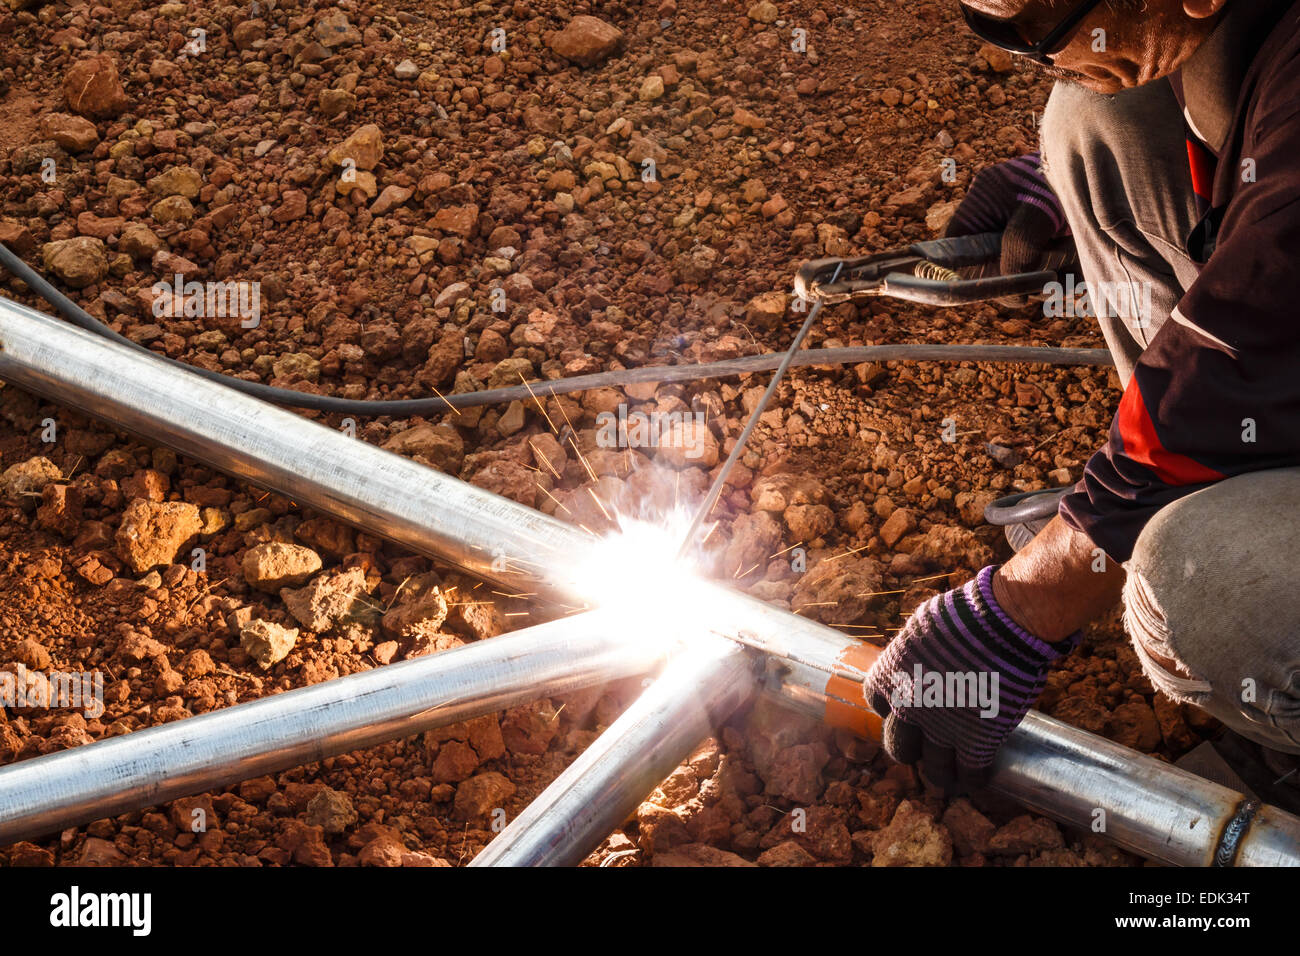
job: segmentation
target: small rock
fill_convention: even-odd
[[[63,93],[70,109],[83,116],[90,117],[113,118],[125,111],[128,101],[113,58],[107,54],[103,53],[79,61],[68,70],[63,83]]]
[[[99,141],[99,135],[94,124],[80,116],[58,112],[47,114],[42,118],[40,126],[41,135],[46,139],[51,140],[68,152],[74,154],[92,149]]]
[[[391,185],[384,188],[370,208],[371,215],[382,216],[405,203],[415,193],[412,189],[395,185]]]
[[[815,865],[816,859],[793,840],[788,840],[774,846],[760,854],[757,860],[758,866],[777,867],[805,867]]]
[[[35,457],[13,465],[0,474],[0,497],[15,503],[25,511],[35,510],[46,486],[63,478],[59,468],[45,457]]]
[[[573,18],[563,29],[552,36],[549,45],[555,53],[581,66],[587,67],[595,65],[621,49],[624,42],[624,33],[616,27],[596,17],[581,14]]]
[[[945,827],[937,823],[915,803],[904,799],[899,805],[889,825],[875,835],[872,841],[873,856],[872,867],[887,867],[948,866],[952,860],[952,839]]]
[[[181,547],[199,534],[203,524],[199,510],[195,505],[182,502],[156,502],[136,498],[126,509],[115,537],[117,552],[137,574],[143,574],[156,567],[173,563]]]
[[[335,8],[319,18],[314,27],[314,35],[321,45],[332,50],[339,47],[355,45],[362,42],[362,37],[359,31],[351,25],[345,13]]]
[[[73,288],[82,288],[102,280],[108,273],[109,265],[104,243],[99,239],[86,235],[46,243],[42,248],[42,255],[45,267]]]
[[[421,424],[397,433],[383,443],[382,448],[404,455],[423,458],[438,470],[452,474],[458,473],[465,456],[464,442],[457,430],[452,425],[433,425]]]
[[[356,130],[342,143],[332,148],[325,158],[335,166],[344,166],[346,160],[351,160],[357,170],[373,170],[383,158],[383,145],[382,132],[376,124],[366,124]]]
[[[489,771],[470,778],[457,786],[453,806],[453,817],[458,820],[476,822],[486,821],[494,809],[503,808],[505,803],[513,796],[516,790],[515,785],[500,773]]]
[[[300,589],[285,588],[280,591],[281,597],[291,614],[308,630],[318,633],[326,631],[353,613],[354,607],[367,591],[366,572],[358,566],[319,575],[306,586]]]
[[[240,633],[240,646],[247,653],[264,669],[268,669],[288,655],[296,643],[299,631],[262,619],[253,619],[243,626]]]
[[[311,799],[307,806],[307,822],[311,825],[320,826],[327,834],[341,834],[359,818],[350,798],[345,794],[325,787]]]
[[[252,586],[267,593],[276,594],[283,588],[300,586],[322,568],[321,557],[314,550],[295,544],[273,541],[256,545],[245,553],[241,566],[246,581]]]

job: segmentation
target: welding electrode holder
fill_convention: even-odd
[[[931,306],[948,307],[1007,297],[1043,295],[1045,286],[1059,279],[1056,272],[1050,270],[964,279],[955,270],[968,267],[983,267],[999,262],[1002,240],[1001,233],[985,233],[918,242],[904,248],[852,259],[823,259],[806,262],[795,276],[794,295],[807,301],[834,304],[870,296],[888,296]]]

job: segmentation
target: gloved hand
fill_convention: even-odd
[[[1050,644],[1021,629],[996,603],[991,585],[996,566],[989,566],[962,587],[933,598],[916,609],[904,627],[882,653],[864,679],[866,700],[884,720],[882,745],[895,761],[910,764],[922,761],[926,778],[951,794],[960,785],[977,788],[998,749],[1042,692],[1050,664],[1074,650],[1082,634],[1077,633],[1057,644]]]
[[[951,220],[945,233],[947,237],[993,232],[1003,232],[1000,269],[1003,275],[1036,271],[1055,239],[1069,232],[1064,212],[1041,170],[1039,154],[1033,153],[982,169],[976,176],[967,194]]]

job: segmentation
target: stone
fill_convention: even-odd
[[[876,833],[872,840],[872,867],[898,867],[947,866],[951,864],[953,848],[951,836],[945,827],[935,822],[919,805],[907,800],[902,800],[888,826]]]
[[[645,78],[638,93],[638,98],[644,102],[652,102],[659,99],[664,95],[665,87],[662,76],[655,73]]]
[[[307,194],[303,190],[293,189],[283,190],[280,196],[280,204],[273,212],[271,218],[278,223],[288,223],[302,218],[307,214],[309,206]]]
[[[260,19],[249,19],[241,22],[235,26],[232,32],[232,39],[237,49],[241,50],[247,50],[255,47],[266,38],[266,22]]]
[[[79,866],[120,866],[126,863],[126,856],[111,842],[102,838],[88,837],[82,849],[78,862]]]
[[[382,190],[370,209],[372,215],[381,216],[402,205],[414,194],[414,190],[409,188],[396,185],[389,185]]]
[[[99,134],[94,124],[85,118],[77,115],[56,112],[47,114],[41,118],[40,129],[42,137],[52,141],[69,153],[74,154],[92,149],[99,141]]]
[[[259,618],[250,621],[241,628],[240,635],[240,646],[247,653],[265,670],[282,660],[289,654],[296,642],[299,631]]]
[[[85,235],[46,243],[42,248],[42,255],[45,267],[73,288],[81,288],[98,282],[107,276],[109,268],[108,260],[103,240]]]
[[[786,293],[778,291],[770,291],[761,293],[750,300],[746,306],[745,315],[746,321],[760,329],[774,329],[782,321],[788,308],[789,298]]]
[[[179,195],[192,200],[198,197],[203,184],[202,177],[198,171],[189,166],[173,166],[148,181],[148,189],[155,195],[161,197],[175,196]]]
[[[758,866],[777,867],[805,867],[815,865],[816,859],[794,840],[787,840],[772,847],[760,854],[757,860]]]
[[[112,56],[102,53],[76,62],[66,73],[63,85],[64,97],[70,109],[84,117],[109,118],[118,116],[127,109],[128,101]]]
[[[879,531],[879,535],[886,546],[892,548],[896,546],[901,538],[916,528],[916,517],[909,509],[897,508],[892,512]]]
[[[431,768],[431,777],[435,783],[459,783],[469,778],[479,766],[480,758],[476,751],[468,744],[460,741],[450,740],[442,744]]]
[[[385,633],[396,638],[412,638],[420,635],[431,636],[436,633],[448,617],[448,606],[446,598],[440,589],[438,576],[432,572],[415,576],[403,582],[393,605],[382,617],[382,627]]]
[[[151,260],[154,255],[165,248],[163,241],[149,228],[140,222],[128,222],[123,227],[118,240],[117,249],[137,260]]]
[[[754,867],[758,865],[734,853],[702,843],[692,843],[681,845],[655,854],[651,861],[652,867]]]
[[[253,587],[266,593],[277,594],[283,588],[301,586],[322,568],[321,557],[313,549],[290,543],[273,541],[256,545],[246,552],[241,563],[241,568],[246,581]]]
[[[465,456],[464,442],[457,430],[451,425],[434,425],[420,424],[395,434],[382,444],[381,448],[403,455],[422,458],[438,470],[451,474],[458,473]]]
[[[364,568],[353,567],[321,574],[301,589],[284,588],[279,593],[290,613],[307,629],[317,633],[325,632],[354,613],[355,607],[368,591]]]
[[[952,801],[944,813],[942,822],[949,832],[957,851],[963,856],[989,853],[989,841],[995,830],[995,825],[965,798],[961,797]]]
[[[349,21],[345,13],[336,8],[318,18],[313,31],[317,41],[323,46],[331,50],[339,47],[356,45],[362,42],[362,35]]]
[[[358,815],[350,798],[345,794],[326,787],[318,792],[308,803],[306,819],[308,824],[321,827],[327,834],[340,834],[357,821]]]
[[[545,753],[559,730],[556,712],[550,701],[544,699],[508,710],[501,723],[501,733],[507,750],[518,754],[539,755]]]
[[[1013,70],[1014,64],[1014,56],[1007,51],[988,43],[982,45],[979,51],[979,56],[985,60],[992,72],[999,73],[1007,73]]]
[[[31,511],[36,509],[46,486],[63,479],[61,470],[45,457],[35,457],[22,462],[14,464],[0,473],[0,497],[16,504],[25,511]]]
[[[473,237],[477,229],[479,213],[479,206],[472,204],[456,206],[445,206],[438,209],[430,224],[435,229],[468,239]]]
[[[351,160],[357,170],[373,170],[383,158],[383,141],[382,132],[376,124],[367,124],[360,127],[341,143],[329,151],[326,158],[333,165],[343,167],[346,160]]]
[[[743,579],[766,568],[768,561],[773,554],[781,549],[779,545],[782,533],[780,524],[767,512],[760,511],[754,514],[738,516],[732,526],[731,539],[723,555],[723,571],[729,577]]]
[[[1150,752],[1156,749],[1162,740],[1161,728],[1155,712],[1149,705],[1142,701],[1133,701],[1119,705],[1110,714],[1109,736],[1121,745],[1145,752]]]
[[[750,7],[747,14],[748,18],[758,23],[767,24],[773,23],[778,19],[779,13],[778,8],[768,0],[761,0]]]
[[[504,809],[504,804],[515,794],[516,786],[500,773],[489,771],[475,776],[458,785],[453,802],[453,816],[456,820],[474,822],[485,822],[495,809]]]
[[[656,453],[656,462],[677,469],[692,467],[711,468],[719,462],[719,443],[707,424],[694,417],[688,417],[684,420],[673,421],[661,435]]]
[[[820,740],[810,743],[794,745],[777,751],[765,775],[766,788],[765,792],[784,799],[802,803],[810,803],[818,798],[826,786],[821,772],[831,758],[828,748]]]
[[[183,502],[155,502],[136,498],[127,507],[115,536],[116,551],[137,574],[143,574],[156,567],[173,564],[181,548],[200,533],[203,524],[198,506]]]
[[[593,16],[581,15],[573,18],[566,26],[551,37],[549,45],[553,52],[570,61],[584,67],[594,66],[620,50],[625,42],[623,31],[605,21]]]
[[[989,839],[989,850],[993,853],[1016,856],[1049,849],[1058,849],[1064,847],[1064,839],[1058,827],[1051,821],[1026,814],[1015,818],[995,832]]]
[[[170,196],[160,200],[151,207],[150,215],[159,226],[177,222],[187,224],[193,221],[195,214],[193,206],[188,199],[182,196]]]
[[[830,508],[820,504],[797,504],[787,509],[784,516],[787,526],[796,541],[809,542],[819,539],[835,527],[835,517]]]

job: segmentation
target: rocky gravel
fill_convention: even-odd
[[[160,354],[253,382],[356,399],[403,399],[643,366],[713,361],[783,349],[801,319],[787,290],[801,260],[881,250],[938,234],[980,166],[1032,149],[1047,88],[1041,79],[964,34],[948,4],[782,2],[418,3],[73,3],[10,0],[0,8],[0,237],[110,327]],[[493,636],[542,619],[545,612],[301,507],[7,386],[0,388],[0,667],[104,672],[105,713],[0,706],[0,764],[34,757]],[[1071,483],[1103,436],[1119,394],[1106,370],[960,364],[874,363],[793,370],[758,427],[720,503],[713,547],[718,573],[766,600],[882,644],[920,601],[1008,552],[981,512],[997,494]],[[463,865],[637,695],[637,680],[538,703],[0,850],[0,864]],[[615,865],[1129,865],[1136,861],[1092,834],[1065,829],[987,794],[948,801],[863,741],[759,702],[702,745],[587,862]],[[702,494],[767,383],[764,375],[692,383],[636,385],[413,419],[306,414],[431,467],[594,530],[608,521],[593,499],[637,511]],[[1044,711],[1165,759],[1175,759],[1214,729],[1208,720],[1155,694],[1112,617],[1048,681]],[[911,342],[1102,346],[1089,320],[997,305],[934,311],[883,299],[826,309],[809,342],[821,348]],[[599,416],[619,410],[677,417],[664,442],[632,449],[602,446]],[[210,310],[183,291],[189,282],[255,287],[257,310]],[[20,283],[6,279],[5,295],[40,305]]]

